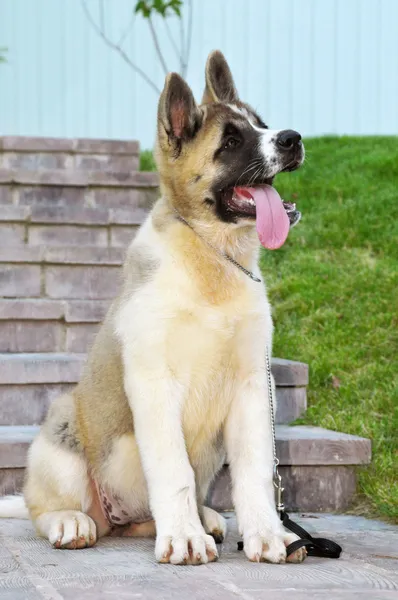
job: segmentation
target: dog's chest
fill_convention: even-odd
[[[242,317],[234,311],[206,310],[183,315],[177,321],[172,335],[174,351],[173,363],[176,372],[184,383],[185,389],[183,400],[183,426],[188,445],[203,443],[216,437],[225,419],[235,392],[237,371],[239,367],[237,332],[242,325]]]

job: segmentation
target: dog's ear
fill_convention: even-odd
[[[205,74],[206,86],[202,101],[203,104],[214,102],[234,103],[238,100],[238,96],[230,69],[224,56],[220,51],[214,51],[209,56],[207,60]]]
[[[200,125],[200,121],[201,113],[197,106],[191,90],[185,81],[177,73],[172,73],[166,76],[165,86],[159,100],[158,113],[158,120],[159,134],[162,129],[166,133],[170,143],[174,144],[180,147],[182,142],[191,139],[196,133]]]

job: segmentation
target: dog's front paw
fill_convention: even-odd
[[[212,536],[206,534],[204,530],[193,533],[182,535],[181,534],[165,536],[163,535],[158,536],[156,540],[155,555],[158,562],[179,565],[192,565],[205,564],[217,560],[218,554],[215,542]]]
[[[303,547],[294,552],[287,557],[286,562],[295,563],[300,563],[306,558],[307,554],[306,548]],[[286,532],[284,536],[284,542],[286,546],[301,538],[294,534]]]
[[[274,534],[271,532],[267,534],[257,534],[248,536],[244,536],[244,547],[245,553],[249,560],[253,562],[261,562],[282,563],[286,562],[286,548],[280,536]]]
[[[306,556],[306,552],[304,548],[298,550],[287,558],[286,551],[286,547],[298,538],[293,534],[289,534],[286,532],[276,532],[270,531],[265,533],[264,532],[252,535],[244,536],[244,547],[245,553],[249,560],[255,562],[261,562],[280,563],[291,562],[298,563],[303,561]]]

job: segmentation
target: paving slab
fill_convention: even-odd
[[[238,534],[234,514],[227,513],[229,531],[226,541],[220,548],[220,561],[200,567],[160,565],[154,561],[154,540],[103,538],[94,548],[75,551],[53,550],[47,541],[36,537],[30,522],[18,520],[0,520],[0,600],[63,600],[139,599],[150,600],[230,600],[285,600],[289,597],[299,600],[327,600],[331,598],[338,600],[392,600],[398,598],[398,527],[360,517],[325,514],[295,514],[297,521],[314,535],[331,538],[339,542],[344,550],[340,559],[336,560],[310,557],[301,565],[284,565],[256,564],[247,561],[243,553],[237,551]]]

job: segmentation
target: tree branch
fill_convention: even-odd
[[[188,8],[189,12],[188,23],[188,27],[186,47],[185,56],[185,71],[184,76],[186,75],[186,71],[188,66],[190,54],[192,38],[193,20],[193,4],[192,0],[188,0]]]
[[[102,32],[103,30],[105,36],[106,33],[105,30],[105,21],[104,14],[105,16],[104,4],[104,0],[100,0],[99,6],[100,18],[100,27]]]
[[[118,46],[121,47],[125,40],[134,22],[135,18],[135,13],[132,13],[132,16],[128,25],[117,43]]]
[[[169,27],[167,18],[165,18],[164,21],[165,26],[167,35],[169,40],[171,44],[180,63],[181,65],[181,60],[182,58],[177,46],[177,45],[172,35]]]
[[[180,72],[182,77],[185,77],[186,71],[186,63],[184,58],[185,56],[185,38],[184,21],[182,15],[180,18]]]
[[[148,21],[152,37],[158,57],[164,71],[165,76],[166,75],[168,74],[168,70],[161,50],[155,28],[154,28],[151,16],[148,16]]]
[[[86,4],[86,0],[81,0],[82,7],[86,17],[95,31],[103,40],[109,47],[118,52],[125,62],[147,82],[158,95],[162,92],[157,86],[146,74],[143,70],[134,63],[133,63],[129,57],[120,46],[111,41],[105,34],[103,30],[97,25],[88,9]]]

